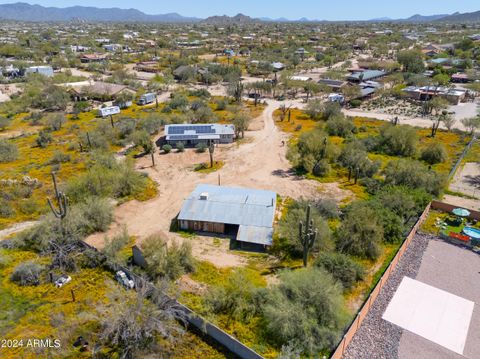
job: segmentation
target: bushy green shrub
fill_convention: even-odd
[[[18,157],[18,149],[15,143],[12,142],[6,139],[0,139],[0,163],[12,162],[16,160]]]
[[[259,288],[252,279],[252,275],[249,269],[241,268],[235,268],[232,272],[220,285],[212,286],[207,293],[204,300],[207,308],[214,313],[219,314],[225,314],[234,319],[245,321],[258,314],[260,309],[257,302],[257,297]]]
[[[163,149],[164,153],[168,153],[171,152],[172,148],[172,146],[168,144],[166,144],[162,146],[162,151]]]
[[[14,282],[22,286],[35,286],[40,284],[40,277],[43,270],[42,266],[34,262],[29,261],[25,262],[19,264],[14,270],[10,278],[12,282]]]
[[[330,274],[317,268],[310,268],[293,271],[284,271],[279,274],[280,283],[267,292],[263,309],[268,334],[279,344],[292,344],[308,356],[312,356],[322,350],[334,348],[342,333],[346,320],[342,294],[342,286],[334,281]]]
[[[376,211],[367,204],[363,202],[355,202],[346,209],[346,213],[336,234],[337,240],[337,248],[340,252],[344,253],[373,259],[377,258],[380,253],[380,244],[383,240],[384,231],[383,227],[378,218]]]
[[[365,271],[362,266],[357,263],[349,257],[341,253],[321,252],[316,259],[314,265],[317,267],[322,268],[326,271],[331,274],[334,279],[340,281],[345,289],[351,289],[357,281],[362,280],[365,274]]]
[[[177,152],[184,152],[185,148],[185,146],[183,142],[177,142],[176,145]]]
[[[191,246],[189,242],[184,241],[180,244],[174,241],[169,242],[157,235],[153,235],[148,237],[142,242],[141,246],[147,265],[147,271],[150,277],[155,280],[162,278],[166,278],[172,280],[178,279],[181,275],[194,271],[195,267],[195,261],[191,252]]]
[[[99,197],[88,197],[79,206],[85,220],[86,224],[85,232],[88,233],[98,232],[102,232],[106,231],[113,220],[113,209],[108,199]]]
[[[380,133],[382,151],[391,155],[408,157],[409,156],[414,156],[416,152],[418,140],[416,129],[409,126],[394,126],[390,124],[382,126]]]
[[[206,152],[206,151],[208,147],[206,143],[202,142],[199,143],[195,146],[197,154],[198,153],[202,153]]]
[[[43,148],[47,147],[49,143],[50,143],[54,140],[53,139],[52,135],[48,132],[44,130],[40,131],[37,138],[36,139],[37,146]]]
[[[336,116],[329,119],[326,123],[326,130],[329,135],[342,137],[344,138],[352,134],[352,133],[355,128],[355,126],[353,122],[343,116]]]
[[[127,246],[130,241],[130,237],[126,228],[123,228],[122,232],[116,235],[111,238],[107,237],[104,238],[104,246],[101,251],[105,255],[108,260],[115,262],[119,262],[118,253],[126,246]]]
[[[314,228],[318,230],[318,236],[313,249],[315,251],[321,249],[325,249],[330,248],[330,243],[331,235],[330,230],[326,221],[315,207],[315,205],[302,200],[300,201],[294,201],[290,204],[289,204],[285,215],[280,221],[278,231],[277,233],[279,238],[274,244],[273,251],[277,251],[286,256],[301,257],[303,253],[303,247],[302,247],[298,237],[298,223],[305,220],[307,206],[311,204],[311,218],[314,224]]]
[[[421,155],[421,159],[428,163],[432,165],[439,163],[445,162],[447,159],[447,152],[444,145],[440,143],[436,142],[432,143],[422,151]]]
[[[312,172],[315,176],[322,177],[327,175],[330,171],[331,167],[327,159],[322,159],[316,163],[313,168]]]

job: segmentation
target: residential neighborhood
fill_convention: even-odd
[[[0,358],[229,358],[436,359],[479,358],[480,246],[480,14],[476,2],[355,3],[349,0],[343,5],[302,0],[297,3],[184,1],[169,3],[119,0],[113,8],[91,2],[38,0],[36,4],[0,2],[0,305]]]

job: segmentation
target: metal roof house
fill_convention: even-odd
[[[354,72],[350,75],[347,78],[348,81],[355,82],[359,82],[373,80],[384,76],[388,74],[384,71],[378,70],[366,70],[364,71],[358,71]]]
[[[178,142],[182,142],[186,145],[194,145],[202,142],[207,143],[211,142],[224,144],[233,142],[235,134],[235,125],[211,124],[173,124],[165,126],[165,139],[168,144],[174,145]]]
[[[177,219],[180,229],[187,230],[235,235],[241,246],[245,245],[255,247],[272,245],[273,225],[276,207],[276,193],[271,191],[200,184],[195,189],[184,202]]]

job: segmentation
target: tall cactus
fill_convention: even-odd
[[[57,201],[58,209],[55,208],[50,199],[51,198],[47,198],[47,200],[51,210],[55,217],[60,219],[61,221],[66,217],[67,213],[68,201],[66,196],[63,192],[59,191],[58,192],[56,177],[54,172],[51,173],[51,174],[54,186],[56,201]]]
[[[213,155],[215,148],[214,142],[212,141],[210,141],[208,149],[209,150],[210,160],[210,167],[213,168],[214,163],[213,159]]]
[[[303,262],[305,268],[307,264],[308,255],[314,244],[317,238],[318,232],[314,227],[313,219],[310,218],[311,205],[310,204],[307,208],[305,226],[301,220],[299,223],[299,239],[301,244],[303,248]]]

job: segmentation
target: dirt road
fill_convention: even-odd
[[[136,164],[138,169],[147,172],[152,179],[158,183],[159,195],[155,198],[146,202],[131,201],[117,207],[115,211],[115,222],[107,233],[98,233],[88,237],[87,242],[98,247],[102,246],[105,235],[112,236],[126,226],[130,234],[137,236],[139,242],[150,234],[159,233],[166,238],[179,238],[177,234],[169,232],[171,221],[178,213],[184,200],[198,183],[218,184],[219,177],[222,185],[248,187],[275,191],[283,197],[289,196],[293,198],[330,197],[340,201],[352,194],[340,189],[334,184],[322,184],[322,194],[318,191],[319,182],[298,178],[290,172],[290,165],[285,156],[287,147],[282,145],[282,141],[286,141],[287,135],[278,130],[274,123],[273,112],[282,103],[270,101],[261,116],[253,121],[252,127],[261,129],[254,131],[247,131],[244,143],[218,147],[215,151],[214,158],[225,162],[225,166],[216,172],[208,174],[202,174],[191,170],[195,164],[208,161],[208,153],[199,154],[190,148],[183,153],[156,154],[156,168],[152,168],[149,156],[138,160]],[[210,237],[197,237],[192,241],[194,255],[212,262],[218,266],[238,265],[244,262],[244,258],[228,250],[228,246],[214,246]]]

